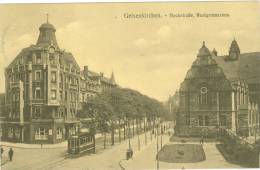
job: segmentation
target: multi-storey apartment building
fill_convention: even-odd
[[[233,40],[229,49],[229,55],[219,56],[215,48],[211,53],[204,43],[200,49],[197,56],[180,87],[180,96],[179,111],[177,115],[176,126],[176,132],[180,135],[192,135],[196,136],[205,135],[215,135],[219,127],[231,129],[235,132],[243,136],[249,136],[258,133],[260,118],[259,114],[260,94],[260,69],[258,65],[260,64],[260,52],[244,53],[240,53],[240,49],[235,39]]]
[[[83,71],[80,68],[72,54],[61,49],[57,42],[55,34],[56,28],[47,21],[39,27],[40,33],[36,44],[23,49],[5,70],[5,121],[1,123],[3,140],[30,143],[55,143],[63,141],[70,135],[77,133],[80,121],[76,117],[77,110],[81,109],[81,103],[86,102],[89,97],[101,92],[105,88],[112,88],[117,86],[112,72],[111,79],[104,77],[103,73],[97,73],[90,71],[86,65]]]

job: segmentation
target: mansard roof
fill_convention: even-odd
[[[73,55],[71,54],[73,53],[68,52],[64,52],[63,58],[65,62],[65,63],[72,64],[73,64],[74,67],[76,67],[76,69],[80,71],[80,68]]]

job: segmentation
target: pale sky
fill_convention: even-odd
[[[49,22],[56,27],[56,35],[60,48],[73,53],[76,60],[80,66],[88,65],[90,70],[98,72],[104,72],[105,76],[109,76],[113,70],[118,84],[123,87],[128,87],[139,91],[144,94],[162,101],[167,100],[168,96],[176,91],[179,87],[192,63],[196,58],[197,53],[202,44],[202,41],[206,41],[206,46],[211,50],[215,47],[219,54],[227,54],[229,46],[232,40],[236,38],[242,52],[251,52],[260,51],[260,5],[256,2],[185,2],[175,2],[171,3],[118,3],[66,4],[59,5],[55,4],[19,5],[0,5],[0,38],[1,36],[0,46],[0,92],[4,92],[4,69],[16,56],[20,51],[23,48],[36,43],[39,32],[38,28],[42,23],[46,22],[46,13],[49,13]],[[159,14],[180,13],[228,13],[231,17],[223,18],[174,18],[164,17],[160,19],[128,19],[123,17],[125,13],[152,13],[161,13]]]

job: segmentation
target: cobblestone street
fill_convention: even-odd
[[[131,139],[131,147],[133,148],[134,154],[133,158],[129,160],[126,160],[126,151],[129,145],[127,140],[117,143],[113,147],[108,141],[108,146],[106,150],[103,149],[103,142],[102,138],[97,139],[97,153],[95,154],[85,155],[78,158],[65,158],[66,154],[66,147],[58,148],[29,149],[21,148],[14,148],[15,153],[13,162],[6,161],[7,156],[8,147],[4,147],[5,150],[2,168],[4,170],[43,169],[67,170],[72,169],[82,170],[89,169],[93,170],[100,169],[156,169],[157,163],[155,158],[156,156],[156,139],[154,134],[151,142],[151,136],[149,131],[147,134],[147,145],[145,145],[145,135],[143,134],[139,136],[140,140],[140,151],[138,151],[138,135]],[[159,162],[160,169],[170,169],[175,168],[179,169],[184,168],[241,168],[240,166],[233,164],[227,162],[216,148],[216,142],[207,142],[202,146],[206,155],[206,160],[201,162],[193,163],[171,163]],[[169,142],[169,135],[163,135],[162,140],[162,145],[173,143],[180,143],[178,142]],[[159,136],[159,148],[161,147],[161,139]],[[189,143],[199,144],[197,142],[186,142]],[[31,163],[27,163],[29,159]]]
[[[129,145],[127,140],[123,141],[119,144],[117,137],[115,140],[116,142],[114,146],[111,146],[110,139],[111,138],[107,137],[107,149],[103,150],[103,138],[101,137],[97,139],[96,154],[85,155],[81,157],[77,158],[66,158],[67,151],[67,147],[49,148],[44,148],[40,149],[38,145],[33,148],[14,148],[14,158],[12,162],[8,161],[7,154],[9,147],[3,145],[4,151],[4,155],[1,168],[4,170],[14,170],[33,169],[31,170],[40,169],[87,169],[120,169],[120,161],[126,158],[126,151]],[[134,152],[134,155],[138,154],[138,137],[137,135],[133,138],[131,138],[131,146]],[[140,150],[143,151],[145,146],[145,137],[143,133],[140,137]],[[147,132],[147,146],[151,145],[155,138],[153,136],[153,140],[151,143],[150,132]]]

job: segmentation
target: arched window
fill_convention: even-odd
[[[201,87],[200,92],[200,102],[199,100],[200,104],[207,104],[208,103],[207,99],[208,101],[208,91],[207,87]]]

